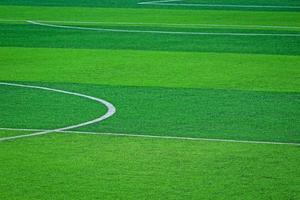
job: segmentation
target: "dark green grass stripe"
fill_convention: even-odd
[[[62,6],[74,7],[72,6],[81,7],[139,7],[137,3],[141,1],[139,0],[125,0],[127,1],[121,0],[117,0],[113,1],[109,0],[72,0],[74,1],[66,0],[46,0],[48,1],[40,0],[30,0],[32,1],[24,0],[1,0],[0,4],[3,5],[16,5],[37,6],[59,6],[64,7]]]
[[[86,131],[159,135],[191,137],[219,138],[243,140],[273,141],[282,142],[300,142],[300,124],[299,120],[300,112],[300,93],[247,92],[249,91],[222,90],[184,89],[174,89],[143,87],[117,87],[93,85],[75,84],[53,84],[31,83],[30,84],[41,84],[50,87],[85,93],[92,96],[103,98],[113,103],[117,109],[115,116],[98,125],[93,125],[79,130]],[[19,116],[12,110],[1,108],[9,118],[4,118],[1,122],[1,126],[5,127],[26,128],[41,127],[40,121],[26,121],[22,124],[14,122],[22,119],[18,119]],[[57,114],[57,110],[53,109],[50,110],[44,109],[45,115],[49,117],[49,124],[43,124],[44,128],[56,126],[54,121],[50,120],[54,114]],[[28,108],[20,106],[18,107],[19,112]],[[0,105],[13,107],[10,102]],[[35,101],[30,106],[34,112]],[[24,111],[23,118],[28,117]],[[30,116],[36,117],[33,111]],[[87,110],[87,114],[95,111]],[[60,111],[64,111],[63,106]],[[77,117],[81,117],[84,113]]]
[[[0,29],[0,46],[31,47],[68,48],[86,48],[95,49],[99,48],[106,49],[123,49],[146,50],[182,51],[222,52],[248,53],[267,54],[300,55],[300,50],[299,44],[300,42],[300,37],[250,36],[225,36],[171,35],[162,35],[146,33],[118,33],[77,30],[69,30],[47,27],[42,27],[34,25],[27,25],[1,24]]]
[[[0,85],[0,99],[1,105],[0,114],[1,118],[0,123],[0,127],[26,127],[32,124],[32,128],[43,129],[45,128],[50,130],[53,129],[60,128],[92,120],[106,113],[106,107],[98,103],[75,96],[48,91],[42,91],[38,89],[22,88],[19,87]]]
[[[4,130],[0,129],[0,138],[9,137],[15,136],[22,135],[30,134],[35,132],[37,131],[25,130],[27,131],[23,130]]]

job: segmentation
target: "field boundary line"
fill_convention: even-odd
[[[270,36],[291,37],[300,37],[300,34],[287,34],[289,33],[284,34],[280,34],[274,33],[275,34],[261,33],[229,33],[231,32],[226,33],[222,33],[202,32],[188,32],[168,31],[160,31],[140,30],[135,30],[121,29],[101,28],[94,28],[84,27],[74,26],[58,25],[33,21],[29,20],[27,20],[28,23],[40,26],[68,29],[79,30],[88,30],[92,31],[109,32],[113,32],[134,33],[143,33],[160,34],[164,34],[185,35],[207,35],[228,36]]]
[[[184,23],[170,23],[140,22],[123,22],[103,21],[77,21],[57,20],[32,20],[30,21],[35,21],[49,23],[62,23],[83,24],[106,24],[111,25],[109,24],[124,25],[159,25],[164,26],[162,25],[169,26],[178,26],[185,27],[183,26],[190,27],[231,27],[244,28],[242,29],[249,28],[268,28],[289,29],[300,29],[300,26],[290,26],[270,25],[264,25],[238,24],[215,24],[197,23],[199,24],[193,23],[186,24]],[[7,19],[0,19],[0,21],[17,22],[27,22],[28,20]]]
[[[197,24],[193,23],[188,24],[170,23],[155,23],[131,22],[118,22],[90,21],[91,22],[85,21],[71,21],[57,20],[51,21],[53,20],[38,20],[39,22],[54,23],[65,23],[84,24],[107,24],[126,25],[156,25],[175,26],[179,26],[184,27],[182,26],[191,27],[225,27],[254,28],[270,28],[289,29],[300,29],[300,26],[281,26],[273,25],[275,26],[269,25],[237,25],[239,24],[234,25],[230,25],[224,24],[225,25],[219,24],[207,24],[201,23]]]
[[[295,143],[277,142],[259,141],[241,140],[223,139],[203,138],[186,137],[174,136],[161,136],[153,135],[135,134],[115,133],[103,133],[99,132],[79,131],[66,130],[62,130],[60,131],[56,131],[54,132],[73,134],[71,133],[90,135],[99,135],[127,137],[151,138],[156,139],[171,139],[180,140],[201,141],[222,142],[234,143],[238,143],[259,144],[279,145],[283,145],[300,146],[300,143]],[[29,132],[38,131],[47,131],[49,130],[37,129],[32,129],[12,128],[0,128],[0,130],[19,131],[31,131]]]
[[[178,6],[197,7],[222,7],[241,8],[268,8],[287,9],[299,9],[300,7],[300,6],[295,6],[277,5],[250,5],[232,4],[222,4],[196,3],[172,3],[175,2],[182,2],[182,0],[163,0],[161,1],[151,1],[139,2],[138,5],[150,5],[169,6]]]
[[[25,135],[22,135],[7,137],[0,138],[0,143],[1,141],[14,140],[20,138],[30,137],[48,134],[50,133],[63,131],[81,127],[100,122],[112,116],[116,111],[116,109],[111,103],[99,98],[94,97],[74,92],[71,92],[63,90],[50,88],[46,87],[29,85],[0,82],[0,85],[28,88],[44,90],[49,91],[66,94],[76,96],[95,101],[107,107],[107,112],[103,115],[95,119],[87,121],[82,123],[71,125],[66,127],[58,128],[51,130],[43,130],[36,133],[29,134]]]

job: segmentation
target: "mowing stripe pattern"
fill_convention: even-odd
[[[249,199],[300,199],[300,155],[300,36],[300,1],[295,0],[90,0],[0,0],[0,7],[0,189],[0,200],[42,199],[47,200],[76,199],[81,200],[101,199],[105,200],[126,199],[130,200],[143,199],[228,199],[232,200]]]

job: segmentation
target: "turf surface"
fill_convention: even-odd
[[[299,11],[300,3],[294,0],[274,0],[270,1],[264,0],[253,0],[249,1],[235,0],[215,0],[211,1],[205,0],[183,0],[176,2],[165,2],[171,4],[179,4],[176,6],[169,6],[157,4],[153,5],[150,4],[146,5],[138,4],[144,2],[153,2],[153,0],[144,0],[146,1],[132,0],[121,1],[119,0],[115,1],[103,0],[99,1],[89,0],[76,0],[72,1],[64,0],[50,0],[46,1],[40,0],[33,0],[29,1],[25,0],[16,0],[12,1],[8,0],[1,0],[0,4],[5,5],[12,5],[51,6],[76,7],[114,7],[118,8],[122,7],[129,8],[160,8],[177,9],[188,8],[189,10],[200,9],[202,10],[207,9],[230,10],[244,10],[273,11]],[[213,6],[204,6],[205,4],[228,5],[238,5],[233,7]],[[203,4],[200,6],[188,6],[190,4]],[[250,5],[254,5],[254,7],[240,7],[238,6],[248,6]],[[264,6],[276,6],[272,8],[264,7]],[[187,6],[184,6],[185,3]]]
[[[48,87],[83,93],[97,97],[101,97],[111,102],[118,108],[118,112],[113,118],[98,125],[93,125],[80,129],[88,131],[139,134],[193,137],[220,138],[243,140],[289,142],[300,142],[299,128],[299,119],[296,117],[300,115],[298,108],[300,95],[296,93],[253,92],[229,90],[178,89],[131,87],[116,87],[91,85],[67,84],[44,84]],[[8,103],[3,105],[1,116],[6,116],[1,122],[1,127],[29,128],[50,129],[63,127],[61,121],[65,118],[64,124],[71,124],[75,122],[86,121],[94,116],[101,115],[101,105],[99,115],[99,109],[88,101],[81,103],[73,100],[67,96],[60,98],[60,102],[53,103],[58,94],[53,97],[41,96],[43,101],[34,98],[40,93],[27,93],[25,89],[17,89],[1,86],[2,94],[12,93],[16,96],[5,95],[3,101]],[[12,110],[12,105],[20,105],[16,111]],[[17,94],[21,90],[25,90],[23,94]],[[27,99],[17,99],[21,95]],[[10,98],[14,99],[18,102],[11,102]],[[78,113],[85,113],[84,116]],[[29,99],[31,103],[25,100]],[[41,83],[37,85],[45,85]]]
[[[0,199],[124,199],[182,199],[239,199],[243,196],[243,199],[297,199],[299,195],[299,189],[297,185],[300,181],[298,165],[300,161],[298,156],[299,148],[295,147],[283,146],[217,143],[131,138],[113,137],[109,136],[67,135],[60,134],[38,137],[28,140],[9,142],[1,145],[0,152],[0,159],[6,161],[0,163],[2,174],[0,181],[1,188]]]
[[[116,33],[112,32],[66,29],[29,24],[26,20],[40,21],[44,23],[87,28],[108,28],[128,30],[182,32],[300,34],[300,17],[298,9],[276,8],[220,8],[150,5],[137,5],[138,1],[80,1],[2,0],[0,4],[0,81],[42,86],[77,92],[105,99],[116,106],[117,114],[102,123],[84,127],[73,131],[80,131],[174,137],[212,138],[250,141],[261,141],[299,144],[300,140],[300,73],[299,68],[300,36],[237,36],[153,34],[147,33]],[[299,199],[299,147],[290,145],[262,144],[157,139],[95,135],[85,135],[73,133],[53,133],[48,135],[4,142],[0,142],[0,199],[179,199]],[[0,138],[33,133],[29,131],[5,130],[1,128],[53,129],[93,119],[106,112],[104,106],[78,97],[44,91],[1,85],[0,90]],[[216,0],[209,3],[223,4],[300,6],[297,1],[262,1]],[[187,0],[179,3],[208,3],[203,0]]]
[[[0,114],[3,118],[0,127],[10,127],[29,128],[48,129],[52,129],[67,126],[71,124],[77,124],[94,119],[102,115],[106,112],[106,108],[103,105],[93,101],[70,95],[46,91],[43,90],[23,88],[11,86],[1,86],[1,94],[0,99],[2,103]],[[86,113],[83,115],[80,113]]]
[[[0,48],[0,52],[5,58],[0,63],[3,69],[0,75],[0,79],[8,81],[27,81],[58,82],[62,83],[66,82],[92,84],[99,84],[119,86],[128,86],[186,88],[229,89],[256,91],[291,92],[297,93],[300,91],[299,70],[300,60],[298,56],[275,55],[239,54],[218,53],[184,52],[179,52],[116,50],[102,50],[72,49],[40,48],[20,48],[11,47],[7,48]]]
[[[1,29],[1,45],[6,46],[66,48],[76,48],[95,49],[99,48],[106,49],[123,49],[150,50],[208,52],[219,52],[248,53],[271,54],[299,55],[299,47],[300,37],[258,36],[229,36],[185,35],[172,35],[141,33],[124,33],[102,32],[79,30],[68,30],[50,27],[42,27],[35,25],[16,22],[15,23],[9,22],[2,22]],[[273,12],[275,13],[263,12],[219,11],[196,11],[192,12],[184,10],[176,10],[166,11],[162,10],[136,9],[88,8],[83,9],[76,8],[20,7],[2,6],[0,17],[3,20],[9,19],[24,20],[30,19],[35,20],[89,21],[113,22],[132,22],[155,23],[203,24],[225,25],[225,27],[219,27],[218,30],[205,28],[205,31],[212,32],[237,32],[245,33],[254,31],[260,33],[264,30],[235,30],[231,27],[226,29],[227,25],[256,25],[284,26],[289,28],[286,30],[281,28],[273,29],[272,32],[287,33],[291,31],[299,33],[299,13]],[[16,12],[17,8],[17,14],[12,17],[10,12]],[[127,29],[131,27],[122,26],[117,28]],[[240,20],[238,24],[235,20],[238,16]],[[25,36],[29,34],[33,36],[29,38]],[[202,32],[203,28],[196,29]],[[138,20],[135,15],[139,15]],[[51,14],[55,11],[55,15]]]
[[[65,48],[98,49],[96,48],[109,49],[123,49],[146,50],[183,51],[187,51],[196,52],[200,51],[205,52],[220,52],[269,54],[300,55],[299,47],[300,37],[257,36],[212,36],[170,35],[161,35],[145,33],[116,33],[106,32],[100,33],[95,31],[73,30],[58,29],[49,27],[41,27],[34,25],[16,25],[11,24],[7,25],[2,25],[1,35],[3,39],[2,46],[36,47]],[[27,34],[33,35],[30,38],[26,37]]]

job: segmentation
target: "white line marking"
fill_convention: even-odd
[[[48,23],[61,23],[82,24],[97,24],[118,25],[151,25],[166,26],[170,26],[191,27],[226,27],[247,28],[268,28],[289,29],[300,29],[300,27],[298,26],[289,26],[269,25],[240,25],[236,24],[232,25],[228,24],[211,24],[197,23],[199,24],[191,23],[187,24],[181,23],[157,23],[129,22],[123,22],[103,21],[75,21],[55,20],[33,20],[31,21],[36,21]],[[29,20],[24,20],[4,19],[0,19],[0,21],[7,22],[5,21],[12,22],[26,22]]]
[[[1,22],[24,22],[25,20],[11,19],[0,19]]]
[[[281,9],[279,8],[286,9],[299,9],[300,7],[300,6],[291,6],[277,5],[279,6],[273,5],[247,5],[229,4],[208,4],[202,3],[204,4],[186,3],[171,3],[174,2],[180,2],[181,0],[169,0],[164,1],[150,1],[137,3],[140,5],[150,5],[169,6],[181,6],[200,7],[222,7],[241,8],[274,8]]]
[[[152,135],[134,134],[114,133],[103,133],[95,132],[75,131],[57,131],[55,132],[65,133],[69,133],[69,134],[73,133],[91,135],[104,135],[111,136],[132,137],[148,138],[161,139],[170,139],[181,140],[202,141],[221,142],[238,143],[259,144],[284,145],[300,146],[300,143],[294,143],[276,142],[258,141],[238,140],[222,139],[202,138],[183,137],[169,136],[158,136]],[[8,128],[0,128],[0,130],[19,131],[27,131],[31,132],[38,131],[47,131],[49,130],[37,129],[28,129]]]
[[[20,138],[30,137],[35,136],[48,134],[50,133],[63,131],[81,127],[103,121],[104,120],[110,117],[116,112],[116,108],[110,103],[102,99],[78,93],[72,92],[56,89],[54,89],[46,87],[27,85],[10,83],[0,82],[0,85],[12,86],[17,87],[29,88],[45,90],[55,92],[71,95],[77,96],[95,101],[106,106],[108,110],[105,114],[95,119],[85,122],[78,124],[72,125],[65,127],[59,128],[52,130],[43,130],[37,133],[27,134],[29,135],[23,135],[8,137],[0,138],[0,142],[3,141],[12,140]]]
[[[0,130],[7,131],[18,131],[31,132],[35,132],[40,131],[38,132],[45,131],[50,131],[47,129],[48,130],[44,129],[31,129],[27,128],[29,129],[25,128],[26,129],[22,128],[2,128],[4,127],[0,128]]]
[[[230,36],[270,36],[291,37],[300,37],[300,34],[279,34],[273,33],[275,34],[259,33],[223,33],[195,32],[191,32],[163,31],[159,31],[139,30],[134,30],[118,29],[98,28],[81,27],[77,26],[56,25],[53,24],[43,23],[29,20],[25,22],[27,22],[36,25],[49,27],[60,28],[68,29],[83,30],[97,31],[104,32],[113,32],[134,33],[141,33],[162,34],[166,34],[187,35],[209,35]]]
[[[101,21],[103,22],[97,21],[89,21],[91,22],[83,21],[67,21],[57,20],[59,21],[38,20],[39,22],[52,23],[63,23],[82,24],[106,24],[111,25],[109,24],[118,25],[149,25],[168,26],[178,26],[183,27],[181,26],[192,27],[231,27],[250,28],[270,28],[289,29],[300,29],[300,27],[298,26],[281,26],[273,25],[275,26],[267,25],[229,25],[223,24],[225,25],[219,24],[200,24],[202,23],[196,24],[189,24],[169,23],[152,23],[132,22],[107,22]]]
[[[166,3],[175,2],[179,2],[182,0],[161,0],[159,1],[154,1],[140,2],[137,4],[159,4]]]

